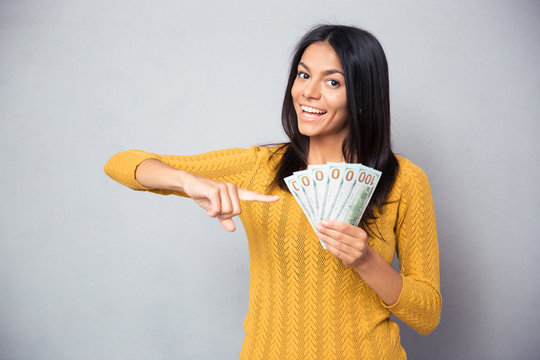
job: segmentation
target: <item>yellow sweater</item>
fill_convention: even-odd
[[[388,199],[391,203],[383,207],[376,222],[383,239],[368,238],[368,244],[391,265],[396,250],[399,258],[403,287],[397,302],[387,307],[379,297],[363,280],[357,272],[323,248],[293,196],[278,188],[271,191],[282,198],[274,203],[242,201],[241,219],[248,239],[250,259],[250,279],[249,308],[244,323],[245,335],[239,359],[322,359],[406,359],[405,351],[401,345],[398,325],[388,317],[392,313],[419,333],[428,334],[439,324],[442,301],[439,280],[439,257],[433,204],[429,182],[423,171],[407,159],[397,156],[400,167],[397,179]],[[269,156],[275,148],[252,146],[248,149],[238,148],[214,151],[192,156],[160,155],[139,150],[130,150],[114,154],[105,166],[105,173],[116,181],[134,190],[149,191],[165,195],[172,194],[188,196],[182,192],[147,188],[138,183],[134,176],[137,165],[147,158],[156,158],[174,167],[202,176],[232,183],[243,188],[264,193],[273,176],[273,169],[280,156],[275,156],[270,163]]]

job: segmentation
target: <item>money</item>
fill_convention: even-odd
[[[302,209],[314,231],[318,232],[313,226],[324,219],[343,221],[357,227],[370,201],[382,173],[379,171],[361,164],[330,162],[324,165],[309,165],[307,170],[298,171],[284,179],[291,193]],[[325,243],[321,240],[321,245],[326,249]]]
[[[326,192],[328,184],[328,167],[325,165],[309,165],[307,170],[311,170],[311,176],[313,181],[316,203],[316,221],[318,222],[322,219],[322,215],[324,211],[325,199]]]
[[[300,191],[307,204],[307,210],[309,213],[312,220],[315,221],[317,218],[317,203],[313,180],[311,176],[311,170],[304,170],[302,171],[298,171],[293,173],[296,177]]]

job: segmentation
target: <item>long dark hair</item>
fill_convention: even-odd
[[[349,119],[348,124],[348,133],[343,143],[342,149],[344,157],[349,163],[358,162],[383,172],[378,185],[360,223],[364,229],[368,229],[371,221],[375,219],[374,207],[382,208],[392,187],[399,167],[398,162],[391,149],[390,111],[388,65],[382,46],[371,33],[356,27],[340,25],[317,25],[304,35],[297,45],[292,60],[282,108],[282,123],[284,130],[290,141],[279,146],[272,156],[283,151],[283,156],[276,166],[276,174],[269,188],[279,186],[282,190],[289,191],[283,179],[294,172],[306,168],[309,145],[309,138],[299,132],[291,91],[294,82],[297,75],[297,67],[306,48],[313,43],[326,42],[330,44],[340,59],[344,71]]]

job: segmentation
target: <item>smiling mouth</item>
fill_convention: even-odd
[[[313,122],[318,120],[323,117],[326,113],[326,111],[304,105],[300,105],[301,110],[300,117],[301,120],[307,122]]]
[[[325,114],[326,112],[326,111],[319,109],[311,107],[304,105],[300,105],[300,107],[304,113],[313,114]]]

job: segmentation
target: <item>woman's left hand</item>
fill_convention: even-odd
[[[344,265],[353,267],[355,269],[364,263],[370,255],[372,249],[367,243],[367,234],[363,229],[344,222],[329,220],[324,220],[315,226],[318,231],[318,237],[325,242],[328,250],[342,261]]]

